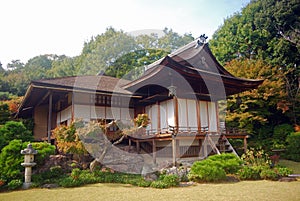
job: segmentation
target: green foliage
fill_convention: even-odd
[[[11,140],[15,139],[19,139],[23,141],[31,141],[33,140],[33,136],[31,132],[28,130],[26,128],[23,124],[22,122],[11,121],[7,121],[4,125],[0,127],[0,138],[2,138],[2,144],[0,144],[0,149],[1,149],[8,144]]]
[[[55,150],[56,150],[55,146],[50,144],[51,143],[45,142],[34,142],[32,143],[31,143],[33,148],[39,152],[37,153],[39,154],[35,155],[35,161],[37,164],[37,166],[44,164],[46,158],[47,160],[48,156],[55,154]],[[26,143],[27,142],[23,143],[26,144]]]
[[[50,170],[37,174],[33,174],[32,177],[32,182],[35,183],[36,186],[39,186],[46,183],[55,183],[59,182],[59,180],[64,178],[65,177],[64,170],[60,167],[62,166],[54,166],[50,168]]]
[[[234,60],[239,60],[264,61],[273,67],[277,68],[276,72],[264,76],[264,78],[272,79],[276,79],[277,75],[283,75],[284,79],[283,85],[276,85],[268,91],[273,96],[272,100],[278,100],[274,105],[273,101],[261,98],[261,100],[267,102],[259,107],[254,107],[261,114],[257,115],[252,112],[244,116],[244,122],[247,116],[251,117],[248,119],[252,120],[252,115],[258,116],[262,119],[258,119],[260,122],[264,118],[274,125],[281,123],[285,123],[281,121],[288,116],[290,122],[297,124],[297,117],[299,117],[299,78],[300,72],[299,68],[300,58],[300,40],[298,31],[299,29],[299,18],[297,14],[300,8],[300,3],[296,0],[287,1],[285,0],[256,0],[249,3],[240,13],[236,13],[232,16],[225,20],[223,25],[214,33],[213,38],[209,41],[211,49],[214,54],[221,63],[225,64]],[[255,74],[256,70],[253,68],[253,73],[258,79],[260,74]],[[281,94],[273,93],[274,90],[281,91]],[[277,106],[283,113],[277,113]],[[251,100],[255,99],[258,104],[255,96],[250,96]],[[239,71],[243,71],[246,69],[242,66]],[[248,105],[247,109],[253,108]],[[257,126],[254,122],[251,124]],[[247,125],[251,125],[249,121]],[[263,114],[259,111],[262,110]]]
[[[24,156],[20,153],[21,151],[22,150],[26,148],[29,142],[23,142],[20,140],[12,140],[8,145],[3,148],[0,154],[0,178],[2,178],[8,181],[15,179],[20,179],[24,176],[21,174],[24,170],[24,167],[21,166],[21,163],[24,162]],[[42,162],[43,164],[44,159],[48,157],[49,155],[54,153],[55,147],[55,146],[42,142],[41,143],[38,142],[32,143],[33,148],[37,150],[39,154],[35,155],[35,159],[36,158],[35,162],[37,162],[37,166],[40,166]]]
[[[232,96],[227,99],[227,104],[228,108],[226,116],[226,125],[235,128],[247,129],[248,133],[256,134],[259,139],[270,137],[274,124],[274,123],[282,121],[284,115],[277,108],[277,103],[283,99],[286,95],[283,90],[284,84],[284,80],[281,74],[279,73],[277,68],[267,64],[261,60],[240,59],[238,60],[232,60],[225,65],[226,69],[234,75],[238,77],[242,77],[250,79],[264,79],[264,82],[256,89],[250,91],[246,91],[237,95]],[[261,132],[261,130],[267,128],[271,128],[270,132]],[[238,96],[242,103],[237,103]]]
[[[14,60],[9,64],[10,70],[6,72],[0,67],[0,91],[4,92],[8,92],[15,95],[24,95],[31,80],[37,80],[45,78],[85,75],[94,75],[100,72],[104,72],[108,75],[119,77],[126,75],[127,79],[136,78],[143,70],[143,66],[148,64],[164,56],[170,52],[192,41],[193,37],[189,34],[180,35],[171,29],[164,28],[164,36],[160,37],[156,34],[133,36],[121,30],[117,30],[109,26],[105,32],[94,37],[85,43],[80,56],[68,57],[64,55],[47,54],[36,56],[30,59],[25,65],[19,60]]]
[[[8,184],[8,188],[9,190],[13,190],[21,188],[23,183],[20,179],[13,179],[15,180],[11,180]]]
[[[24,160],[23,155],[20,154],[20,151],[25,148],[26,148],[27,144],[23,144],[21,140],[12,140],[8,145],[3,148],[0,154],[0,170],[1,178],[5,178],[7,180],[17,179],[21,179],[22,177],[21,173],[24,168],[20,165]]]
[[[193,181],[200,182],[214,182],[221,181],[226,179],[226,173],[224,169],[220,167],[222,166],[221,165],[219,161],[204,160],[202,161],[198,161],[194,162],[188,175],[188,178]]]
[[[232,153],[223,153],[219,155],[214,155],[209,157],[205,160],[210,160],[216,162],[217,165],[221,165],[220,166],[226,173],[227,174],[233,174],[237,172],[241,167],[241,166],[243,163],[243,161],[238,157],[234,154]]]
[[[159,186],[164,187],[162,188],[174,187],[179,185],[180,179],[178,175],[173,174],[169,174],[167,175],[164,174],[160,175],[157,181],[152,182],[151,187],[158,186],[158,188],[160,188]],[[155,184],[152,183],[157,183]]]
[[[153,181],[150,186],[150,187],[155,188],[160,188],[161,189],[170,187],[168,185],[168,184],[161,180],[156,180],[158,181]]]
[[[289,168],[285,167],[278,167],[277,165],[276,169],[277,173],[279,176],[280,177],[286,177],[294,172]]]
[[[300,132],[295,132],[288,135],[286,140],[288,144],[286,148],[287,148],[286,155],[287,159],[290,159],[294,161],[300,161]]]
[[[279,176],[275,171],[275,169],[263,169],[260,173],[260,178],[266,180],[271,180],[275,181],[278,180]]]
[[[260,174],[263,169],[267,169],[266,166],[244,166],[243,168],[238,171],[239,178],[242,180],[257,180],[261,179],[261,178]]]
[[[63,187],[72,187],[95,183],[118,183],[131,184],[136,186],[145,187],[149,187],[151,183],[150,181],[146,181],[139,175],[120,173],[115,172],[115,173],[97,170],[98,171],[91,172],[87,170],[81,170],[77,168],[75,168],[74,170],[73,168],[71,175],[67,177],[63,178],[59,181],[59,185]]]
[[[273,135],[273,139],[279,140],[281,141],[285,141],[287,136],[291,133],[293,132],[293,126],[289,124],[280,124],[282,125],[278,125],[274,127]]]

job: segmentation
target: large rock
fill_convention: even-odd
[[[105,155],[105,156],[101,162],[102,165],[110,168],[116,171],[120,172],[137,174],[141,174],[143,169],[144,164],[144,160],[142,156],[141,156],[133,149],[129,149],[128,147],[122,146],[110,146],[110,147]],[[103,153],[105,144],[93,143],[85,143],[85,147],[94,158],[97,159],[101,158],[101,154]]]

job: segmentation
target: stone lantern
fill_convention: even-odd
[[[22,150],[21,149],[21,154],[25,155],[24,156],[24,163],[21,163],[22,166],[25,167],[25,180],[23,184],[23,188],[26,189],[28,189],[30,187],[31,183],[32,167],[36,165],[36,163],[34,161],[34,155],[38,153],[37,152],[35,149],[33,149],[31,144],[28,144],[26,149]]]

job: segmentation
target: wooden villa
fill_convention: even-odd
[[[132,81],[110,77],[106,75],[66,77],[32,81],[17,114],[21,118],[34,118],[34,136],[36,140],[45,139],[51,140],[51,131],[60,124],[69,125],[74,119],[79,118],[85,121],[104,119],[107,123],[118,120],[124,122],[131,122],[139,114],[147,113],[151,121],[148,126],[139,130],[136,134],[127,137],[129,144],[136,146],[138,151],[143,150],[153,154],[154,161],[161,156],[173,156],[173,163],[177,158],[201,156],[206,157],[211,151],[218,153],[225,151],[234,151],[227,139],[232,138],[244,139],[244,148],[247,148],[247,133],[232,129],[226,129],[224,123],[220,119],[218,105],[218,101],[223,100],[228,96],[256,88],[261,84],[264,80],[252,80],[235,77],[223,68],[217,61],[211,52],[207,43],[198,39],[146,67],[143,75],[137,79]]]

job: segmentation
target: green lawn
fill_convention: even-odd
[[[31,200],[45,201],[68,200],[72,201],[93,200],[109,201],[111,200],[118,201],[116,200],[139,201],[150,201],[154,200],[161,201],[167,200],[176,201],[183,201],[216,200],[220,201],[237,200],[256,200],[270,200],[274,201],[289,200],[287,201],[299,200],[300,196],[300,181],[292,182],[259,181],[258,181],[241,181],[243,182],[216,184],[198,184],[194,186],[186,187],[181,187],[166,189],[159,189],[136,187],[130,185],[118,184],[97,184],[74,188],[41,189],[35,189],[0,193],[0,201],[16,201]]]
[[[294,174],[300,174],[300,162],[295,162],[288,160],[281,159],[279,162],[279,165],[282,165],[287,167],[291,169],[292,169]]]

